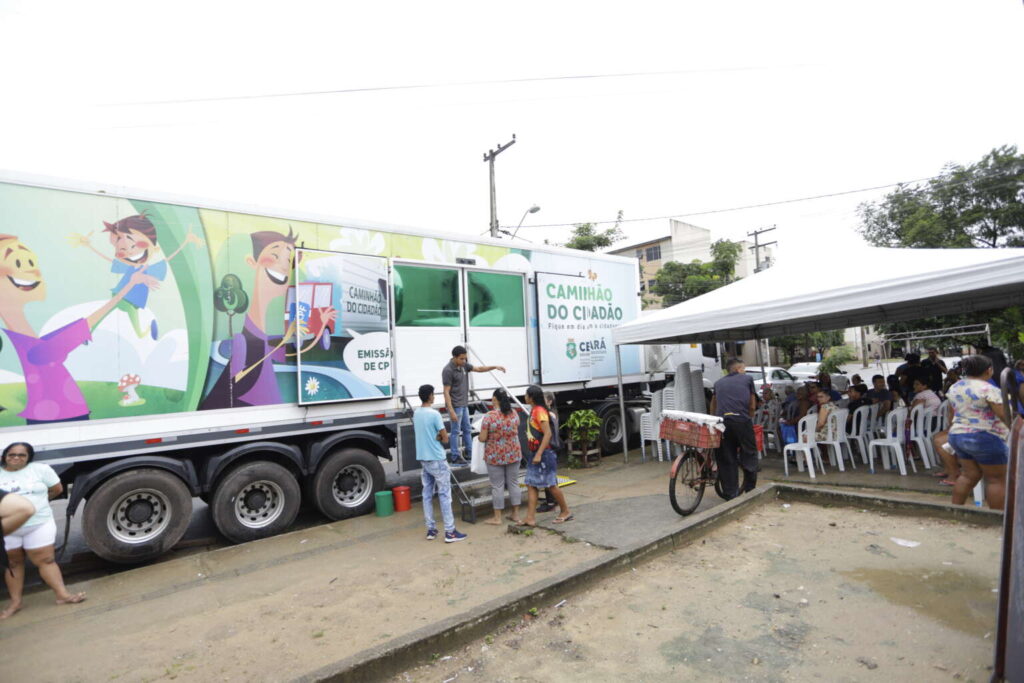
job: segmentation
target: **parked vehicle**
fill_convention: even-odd
[[[802,382],[813,381],[817,379],[819,373],[820,363],[816,362],[796,363],[787,370],[797,381]],[[847,390],[850,382],[844,371],[837,372],[830,375],[833,387],[838,391],[843,392]]]
[[[774,366],[765,366],[764,370],[768,377],[767,385],[777,393],[784,393],[786,386],[795,386],[799,383],[788,371],[783,368]],[[748,365],[745,372],[753,378],[756,389],[759,393],[764,383],[764,376],[761,370],[761,366],[752,366]]]
[[[367,513],[385,482],[382,461],[393,461],[399,472],[417,469],[409,409],[421,383],[437,385],[455,344],[468,345],[471,363],[505,365],[503,376],[471,374],[473,392],[485,400],[500,381],[520,394],[528,384],[542,383],[574,407],[591,407],[603,418],[601,444],[609,451],[637,429],[640,411],[632,405],[622,425],[616,394],[616,359],[610,329],[639,314],[639,285],[636,259],[281,212],[270,212],[77,183],[0,174],[0,321],[6,336],[0,354],[0,441],[32,441],[41,461],[53,466],[69,486],[69,516],[85,501],[82,522],[88,547],[110,561],[129,563],[152,559],[178,543],[189,522],[194,495],[207,501],[218,530],[234,543],[269,536],[288,528],[304,500],[333,520]],[[638,398],[646,378],[639,349],[626,347],[621,354],[628,398]]]

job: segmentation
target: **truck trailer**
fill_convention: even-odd
[[[209,202],[148,192],[3,172],[0,181],[0,439],[33,443],[39,460],[54,467],[69,487],[68,516],[82,509],[85,542],[97,555],[119,564],[147,561],[174,547],[187,529],[195,496],[208,503],[216,528],[233,543],[270,536],[289,528],[304,500],[334,521],[368,512],[385,483],[384,460],[400,473],[417,469],[409,410],[421,384],[441,385],[441,371],[456,344],[469,346],[472,363],[506,366],[505,376],[471,374],[474,396],[485,401],[500,381],[518,394],[534,382],[558,393],[561,402],[594,408],[604,417],[602,444],[610,450],[638,428],[645,368],[639,348],[624,348],[621,359],[631,408],[623,425],[617,405],[616,362],[610,329],[639,315],[639,269],[635,259],[518,242],[445,234],[404,227]]]

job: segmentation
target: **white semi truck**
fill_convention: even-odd
[[[622,361],[628,396],[635,401],[623,426],[617,404],[615,358],[609,330],[639,313],[638,266],[634,259],[514,242],[432,233],[408,228],[228,205],[83,183],[0,172],[0,441],[29,441],[70,487],[68,514],[82,511],[85,540],[94,552],[111,561],[129,563],[155,558],[178,542],[188,526],[194,495],[208,502],[216,527],[234,543],[269,536],[290,526],[304,498],[332,520],[366,513],[385,482],[382,460],[394,461],[399,473],[417,469],[409,412],[420,384],[440,385],[441,370],[455,345],[468,344],[472,361],[506,366],[502,382],[518,393],[534,382],[558,392],[560,403],[596,408],[605,419],[602,441],[608,451],[637,428],[641,388],[648,379],[639,349],[623,349]],[[472,389],[484,400],[498,384],[492,376],[474,374]]]

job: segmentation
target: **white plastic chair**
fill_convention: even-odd
[[[927,470],[932,467],[932,456],[931,443],[928,426],[934,413],[923,405],[919,405],[914,407],[911,411],[910,441],[916,444],[922,460],[923,465]]]
[[[833,466],[837,466],[840,472],[845,472],[842,449],[843,442],[841,438],[841,434],[845,434],[845,429],[840,429],[838,419],[841,413],[846,413],[847,411],[840,409],[833,409],[828,418],[826,426],[826,434],[825,438],[817,441],[818,448],[829,447],[828,451],[830,462]]]
[[[869,422],[866,430],[868,434],[869,438],[878,436],[881,431],[879,421],[880,404],[876,403],[870,406],[870,411]]]
[[[785,445],[783,451],[784,468],[786,476],[788,476],[788,458],[790,453],[796,453],[796,462],[799,471],[803,471],[803,463],[805,459],[810,478],[815,479],[814,461],[817,460],[820,471],[824,471],[824,466],[819,451],[816,446],[815,437],[815,425],[816,416],[812,414],[800,419],[797,426],[797,442]]]
[[[849,443],[857,445],[859,453],[864,464],[869,465],[868,448],[868,443],[871,436],[871,417],[872,409],[876,406],[862,406],[855,410],[853,420],[853,430],[849,437]]]
[[[660,392],[662,395],[662,410],[677,410],[677,405],[675,395],[675,389],[670,387],[664,389]]]
[[[890,460],[888,452],[889,448],[894,452],[901,476],[907,476],[906,465],[902,446],[904,425],[906,420],[907,412],[905,408],[895,408],[886,415],[885,424],[885,437],[871,440],[869,444],[869,462],[871,471],[874,472],[874,460],[876,449],[880,449],[883,466],[886,470],[890,468]]]
[[[781,452],[781,444],[782,442],[780,430],[781,406],[781,402],[775,401],[771,405],[768,411],[767,423],[764,429],[765,448],[771,448],[777,452]]]
[[[837,440],[840,445],[839,456],[841,465],[844,449],[852,468],[856,470],[856,465],[846,429],[849,413],[848,408],[842,408],[835,411],[836,421],[836,425],[832,427],[837,435]]]
[[[947,399],[942,401],[937,411],[938,421],[936,431],[946,431],[950,428],[949,419],[949,400]]]
[[[649,440],[654,442],[654,448],[658,461],[662,461],[662,446],[659,433],[660,431],[660,422],[656,421],[652,412],[645,412],[640,419],[640,427],[642,462],[646,462],[646,444]]]

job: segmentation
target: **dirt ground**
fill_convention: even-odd
[[[54,607],[50,593],[33,594],[24,611],[0,625],[0,681],[130,681],[181,680],[284,681],[542,579],[605,552],[582,543],[566,543],[558,536],[541,530],[530,536],[506,534],[505,528],[479,524],[467,529],[470,539],[456,544],[424,540],[422,512],[418,509],[388,518],[366,517],[299,531],[264,542],[247,544],[156,565],[75,586],[89,591],[89,601],[75,607]],[[41,646],[55,656],[19,656]]]
[[[397,676],[393,681],[662,681],[666,680],[757,681],[815,680],[832,681],[987,681],[990,675],[999,559],[999,529],[941,520],[912,518],[813,505],[772,503],[720,528],[697,543],[602,582],[558,605],[538,605],[535,612],[456,652],[435,654],[435,661]],[[914,547],[901,546],[893,538],[920,543]]]

